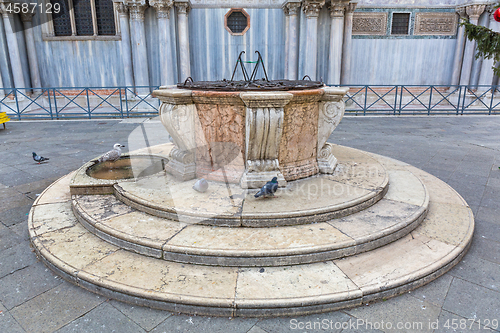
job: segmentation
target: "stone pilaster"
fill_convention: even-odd
[[[470,81],[474,56],[476,42],[467,40],[465,48],[462,69],[460,79],[460,85],[468,85],[471,83]],[[479,17],[484,11],[486,6],[479,4],[475,4],[466,6],[466,12],[469,17],[470,23],[477,25],[478,23]]]
[[[179,80],[183,82],[186,78],[191,76],[190,65],[190,53],[188,23],[188,14],[191,8],[191,4],[189,0],[175,0],[174,4],[177,11],[177,15],[179,50]]]
[[[301,0],[290,0],[284,3],[283,8],[288,19],[288,25],[287,29],[288,33],[288,42],[286,46],[287,59],[285,69],[285,74],[288,79],[294,80],[298,80],[298,64],[299,42],[299,21],[298,16],[300,12]]]
[[[133,69],[132,56],[130,36],[129,19],[128,11],[128,7],[121,2],[118,2],[116,6],[118,13],[120,24],[121,39],[120,44],[122,61],[124,70],[125,85],[128,87],[134,87]]]
[[[160,60],[160,81],[163,86],[174,84],[173,75],[173,63],[172,59],[173,59],[171,43],[170,14],[173,4],[173,0],[149,0],[149,5],[155,8],[157,16],[159,42]]]
[[[23,72],[21,58],[17,40],[14,29],[13,15],[6,10],[7,1],[0,1],[0,11],[3,17],[3,22],[4,24],[9,56],[15,88],[24,88],[26,87],[23,75]]]
[[[144,17],[144,13],[147,6],[146,0],[124,0],[124,4],[128,7],[130,23],[131,40],[132,50],[133,68],[135,85],[136,87],[143,86],[149,86],[149,72],[148,65],[146,41]],[[149,88],[142,87],[144,88],[136,88],[138,95],[146,95],[150,93]]]
[[[317,60],[317,45],[318,35],[317,31],[318,27],[318,19],[319,13],[321,9],[325,4],[325,0],[303,0],[302,7],[306,17],[306,44],[304,64],[304,74],[309,75],[311,79],[316,80]]]
[[[344,18],[345,4],[340,1],[336,1],[332,0],[329,8],[331,20],[330,47],[328,74],[327,84],[338,85],[340,84],[343,40],[344,30]]]
[[[163,93],[157,96],[162,102],[159,110],[161,122],[166,128],[173,140],[175,146],[171,151],[169,155],[169,161],[165,167],[165,171],[180,180],[184,181],[192,179],[196,177],[196,167],[195,160],[196,140],[195,135],[196,131],[197,109],[191,97],[193,91],[178,89],[168,89],[161,92]]]
[[[332,144],[326,142],[327,140],[340,122],[345,112],[345,105],[342,99],[344,95],[348,92],[349,88],[345,87],[340,88],[330,87],[323,88],[325,92],[322,101],[319,106],[318,130],[317,159],[320,173],[333,173],[334,170],[337,164],[337,160],[333,154]]]
[[[352,36],[353,18],[353,14],[357,6],[357,3],[348,3],[345,8],[344,25],[344,34],[342,56],[341,73],[341,77],[340,84],[347,84],[350,76],[351,69],[352,47]]]
[[[463,26],[459,26],[457,36],[453,66],[452,77],[451,82],[451,86],[455,86],[460,84],[460,75],[462,67],[463,58],[465,43],[465,29]],[[459,7],[455,9],[457,13],[460,17],[461,20],[467,18],[466,11],[465,7]],[[451,87],[452,91],[455,87]]]
[[[36,51],[36,47],[34,39],[33,31],[32,20],[34,14],[30,12],[26,13],[21,13],[20,15],[23,23],[27,52],[30,71],[31,85],[32,88],[40,88],[42,87],[40,74],[38,64],[38,59]],[[33,93],[38,94],[42,91],[39,89],[33,89]]]
[[[258,93],[244,92],[239,94],[246,106],[245,167],[245,172],[242,177],[240,183],[243,188],[260,188],[274,177],[278,177],[278,182],[280,186],[285,186],[286,182],[283,175],[279,169],[278,155],[283,127],[284,109],[285,105],[289,103],[293,96],[291,93],[281,92]]]

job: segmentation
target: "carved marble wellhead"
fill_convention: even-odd
[[[166,167],[167,172],[182,180],[201,178],[237,183],[246,188],[258,188],[262,186],[274,176],[278,177],[280,186],[285,186],[286,182],[308,177],[320,173],[333,173],[337,162],[332,152],[332,145],[326,141],[343,117],[345,108],[342,98],[347,93],[348,88],[327,87],[305,90],[271,91],[208,91],[173,88],[155,90],[153,94],[161,100],[160,113],[161,121],[173,139],[175,147],[171,152]]]

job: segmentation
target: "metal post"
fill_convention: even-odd
[[[121,87],[118,88],[119,92],[120,108],[120,115],[122,119],[123,117],[123,105],[122,98]],[[126,95],[126,92],[125,93]]]
[[[432,100],[432,96],[433,86],[431,86],[431,89],[429,99],[428,115],[430,115],[431,105]]]
[[[52,105],[51,100],[50,93],[50,89],[47,89],[48,100],[49,106],[49,110],[51,118],[52,121],[53,119]],[[42,92],[43,94],[43,89]]]
[[[91,119],[90,101],[89,100],[88,88],[85,88],[86,92],[87,103],[88,113],[89,119]]]
[[[18,120],[21,120],[21,115],[19,107],[17,92],[17,88],[14,88],[14,95],[16,103],[16,107],[18,116]]]

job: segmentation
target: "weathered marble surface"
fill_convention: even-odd
[[[283,133],[280,144],[279,156],[280,170],[283,173],[285,180],[289,181],[298,179],[317,174],[319,170],[316,158],[318,127],[318,115],[319,109],[318,102],[323,94],[323,90],[319,89],[310,91],[292,92],[294,96],[289,104],[285,106],[284,110]]]
[[[198,178],[202,178],[221,181],[227,180],[232,183],[238,183],[245,168],[243,158],[245,150],[245,132],[242,130],[245,126],[245,108],[238,96],[239,93],[227,93],[194,91],[193,96],[201,128],[196,130],[195,137],[198,149],[196,149],[196,174]],[[202,145],[206,143],[206,148]]]

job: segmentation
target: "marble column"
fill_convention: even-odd
[[[188,15],[191,5],[189,0],[175,0],[174,4],[176,8],[177,12],[178,33],[179,51],[179,81],[183,83],[186,78],[191,76],[190,63],[189,39],[188,20]]]
[[[471,76],[473,61],[474,61],[475,51],[476,42],[467,40],[464,55],[462,69],[460,77],[460,85],[469,85]],[[478,23],[479,17],[483,12],[485,8],[485,5],[470,5],[466,7],[466,12],[469,17],[470,23],[477,25]]]
[[[131,38],[132,49],[133,69],[135,85],[136,87],[143,86],[149,86],[149,73],[146,41],[144,15],[145,10],[147,6],[146,0],[124,0],[129,10]],[[148,95],[150,92],[149,88],[144,87],[142,88],[136,88],[137,95]]]
[[[278,156],[283,127],[284,111],[285,105],[289,103],[293,96],[291,93],[283,92],[272,92],[264,93],[244,92],[239,94],[246,107],[246,113],[245,120],[246,124],[245,147],[245,172],[241,178],[240,185],[244,188],[260,188],[273,177],[277,177],[280,186],[285,186],[286,182],[283,175],[279,169]]]
[[[357,6],[357,3],[348,3],[345,8],[344,25],[344,34],[342,56],[341,73],[341,77],[340,84],[348,84],[350,76],[351,70],[352,46],[352,33],[353,17],[353,13]]]
[[[494,59],[482,59],[482,62],[479,75],[478,84],[481,85],[490,85],[494,84],[494,75],[492,67],[494,66]],[[500,23],[494,20],[493,14],[495,10],[495,6],[492,4],[487,6],[488,15],[486,15],[488,20],[487,27],[492,30],[496,32],[500,32]],[[488,89],[486,86],[480,89]]]
[[[41,88],[42,86],[38,63],[38,59],[36,51],[36,47],[34,39],[32,22],[33,14],[29,12],[20,14],[23,23],[27,52],[30,71],[31,85],[32,88]],[[40,94],[42,90],[38,89],[33,89],[33,94]]]
[[[474,59],[472,66],[471,72],[470,85],[472,85],[473,89],[477,89],[479,87],[477,87],[482,66],[483,61],[482,57],[477,59],[476,60],[474,56]],[[484,27],[489,28],[489,24],[490,20],[489,19],[490,15],[489,15],[492,11],[493,10],[493,6],[492,5],[488,5],[485,9],[485,14],[481,16],[480,17],[478,24]],[[474,55],[477,53],[475,51]],[[484,87],[480,89],[484,89]]]
[[[23,75],[22,63],[16,35],[14,31],[14,21],[13,15],[6,11],[6,3],[0,3],[0,10],[2,14],[4,24],[9,56],[13,78],[15,88],[24,88],[26,87]]]
[[[344,4],[341,2],[336,2],[332,1],[330,8],[329,6],[331,20],[330,43],[328,74],[328,78],[327,83],[331,85],[340,85],[343,40],[344,36]]]
[[[308,75],[312,80],[316,80],[317,74],[317,59],[318,21],[319,13],[321,9],[325,3],[325,0],[304,0],[302,7],[306,17],[306,40],[304,66],[304,75]]]
[[[285,50],[284,73],[284,77],[285,79],[289,79],[288,77],[289,57],[289,11],[287,7],[285,6],[287,2],[285,2],[282,7],[283,10],[285,15]]]
[[[120,44],[122,61],[123,65],[124,72],[125,86],[130,87],[134,87],[133,71],[132,56],[130,40],[130,34],[129,21],[128,8],[124,4],[119,2],[116,6],[118,12],[120,24],[121,40]]]
[[[149,4],[155,8],[157,16],[159,42],[160,66],[160,81],[162,86],[170,85],[174,83],[173,76],[173,66],[172,68],[173,60],[171,44],[170,23],[170,11],[173,5],[173,0],[149,0]]]
[[[285,73],[286,78],[293,80],[298,80],[298,64],[299,42],[299,16],[301,4],[301,0],[290,0],[285,2],[283,6],[288,19],[288,25],[287,29],[288,33],[288,42],[286,45],[287,56],[288,55],[286,64]]]
[[[465,29],[463,26],[459,26],[458,28],[454,59],[453,64],[453,69],[451,81],[451,86],[459,85],[461,69],[462,69],[463,59],[464,50],[466,37],[465,36]],[[466,19],[466,12],[465,7],[460,7],[455,10],[460,17],[460,19]],[[451,89],[455,89],[452,86]]]

